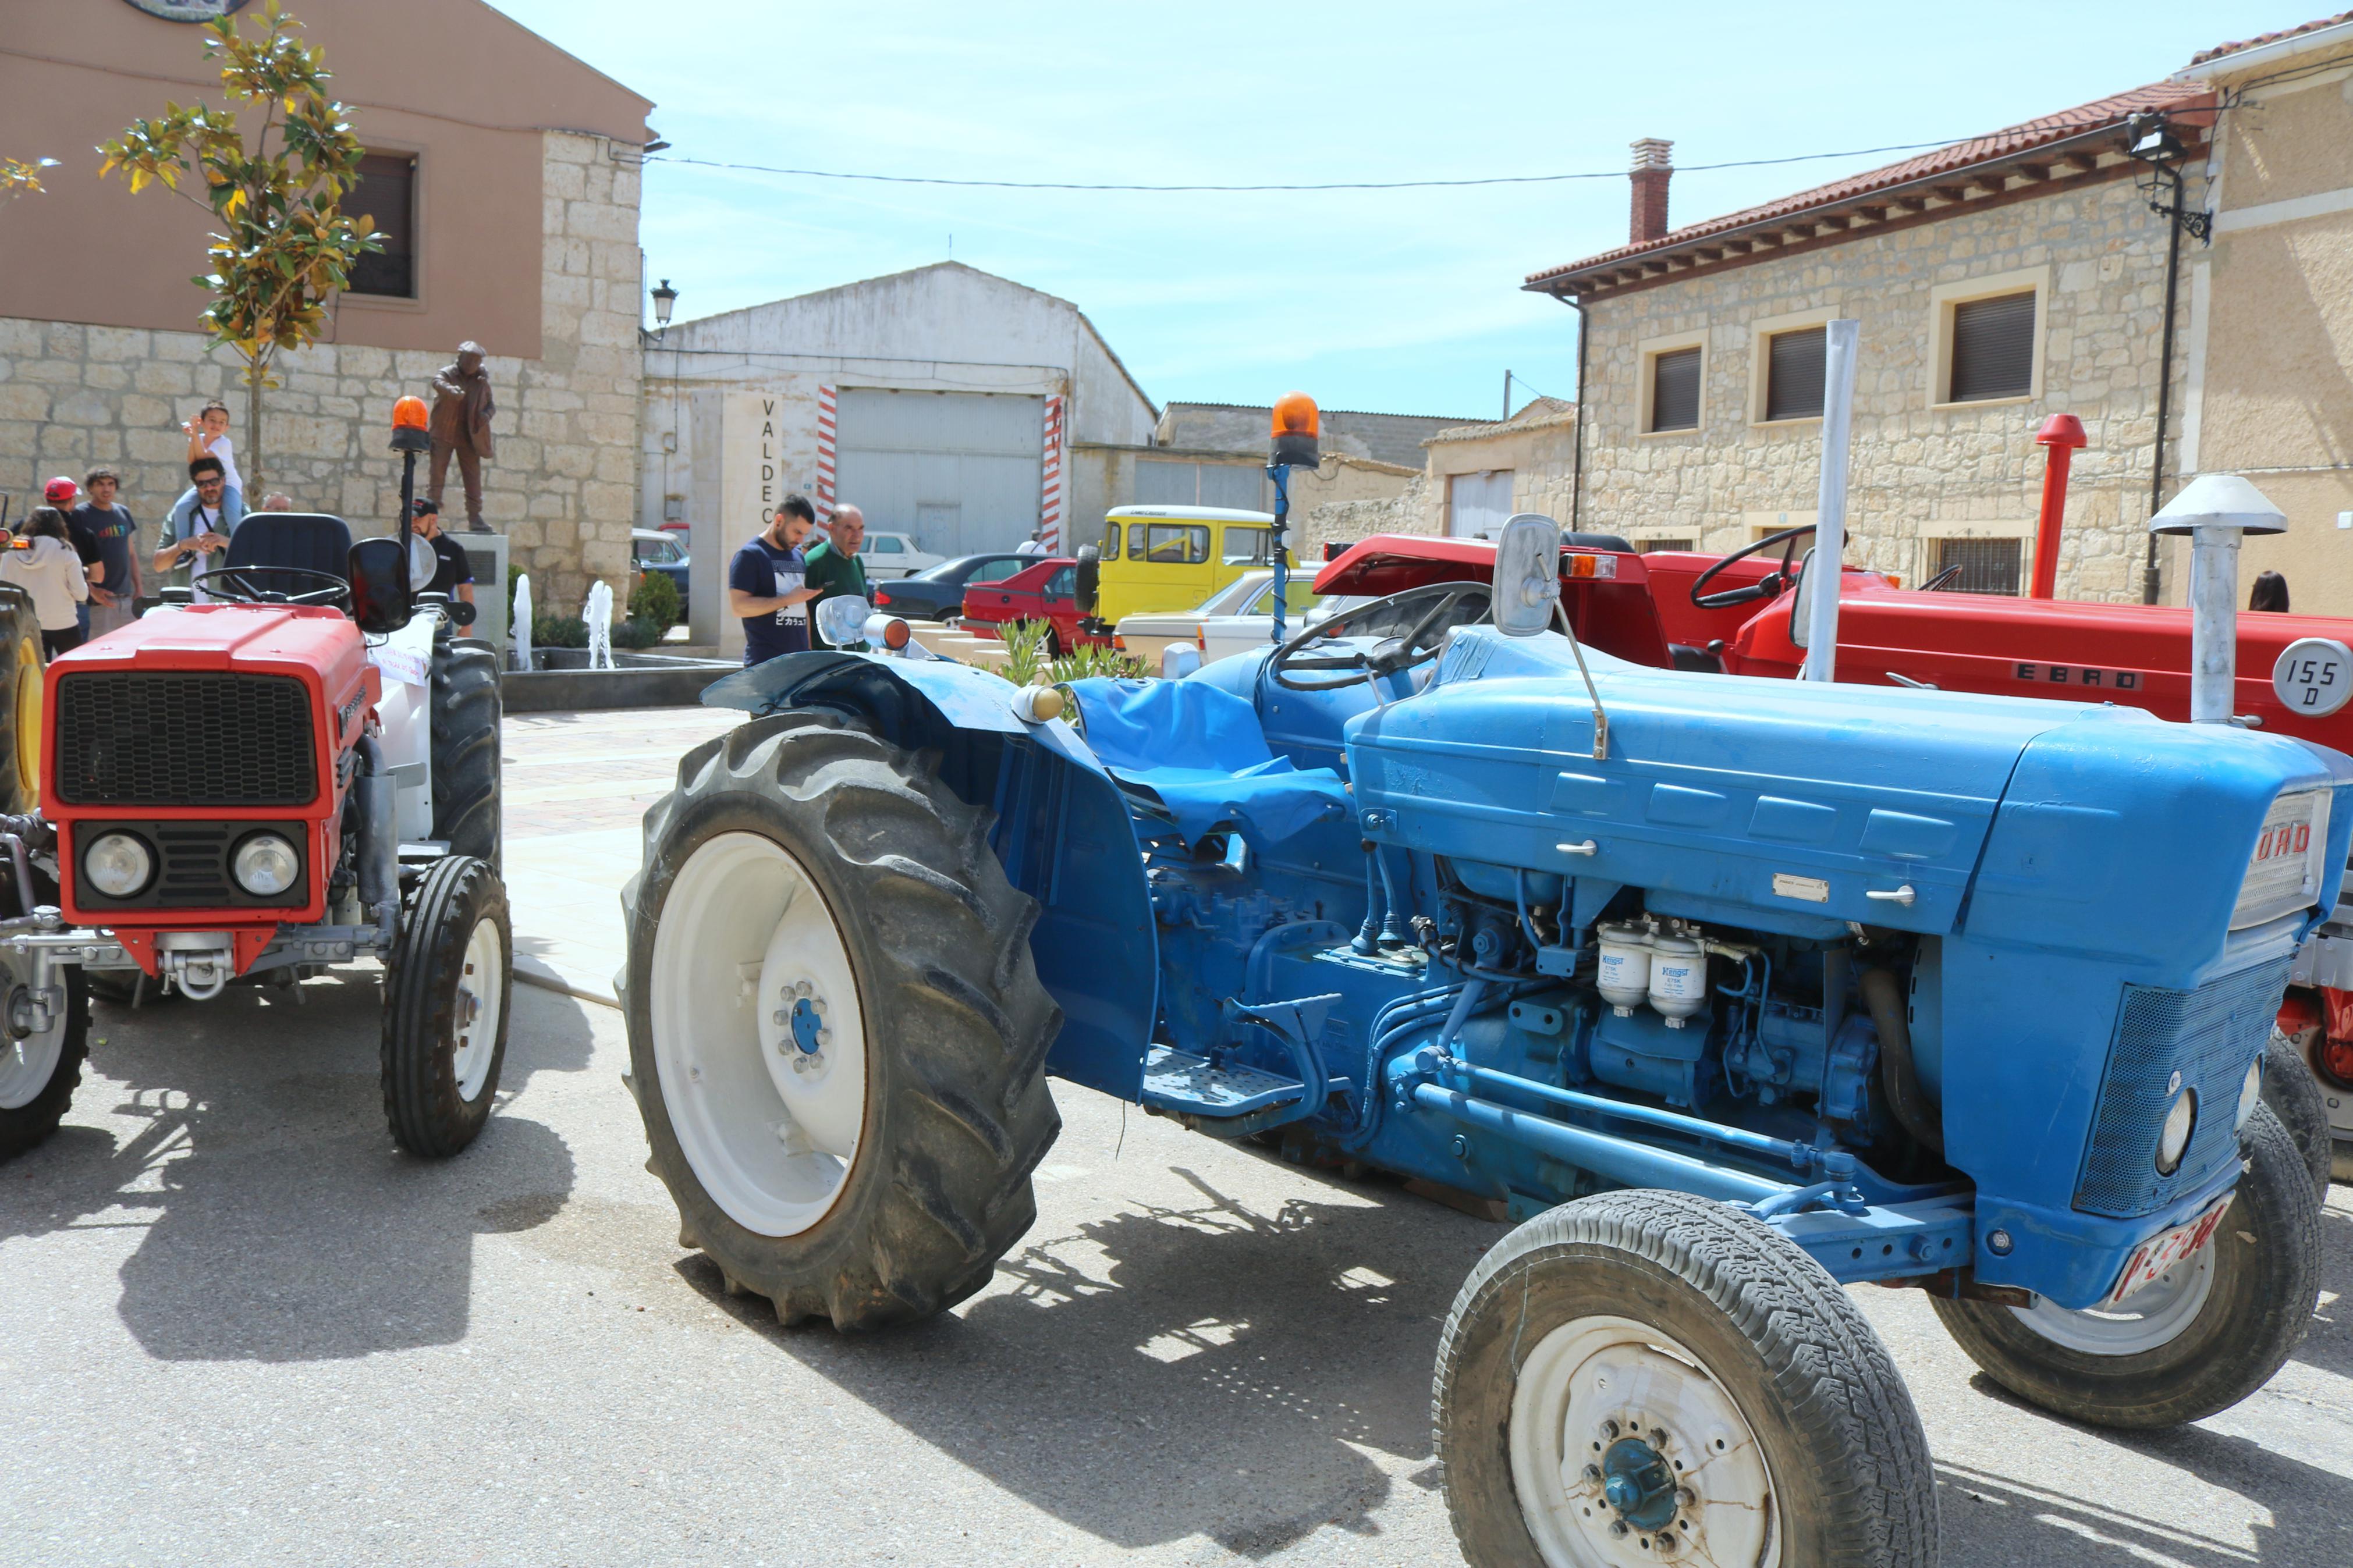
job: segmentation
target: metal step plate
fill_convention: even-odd
[[[1203,1116],[1231,1117],[1296,1100],[1304,1092],[1304,1085],[1295,1080],[1240,1065],[1218,1068],[1202,1058],[1156,1045],[1147,1053],[1141,1099],[1146,1104]]]

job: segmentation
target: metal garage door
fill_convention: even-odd
[[[844,388],[839,394],[836,501],[860,507],[870,528],[914,534],[918,549],[948,556],[1013,547],[1028,538],[1039,521],[1044,399],[1036,396]]]

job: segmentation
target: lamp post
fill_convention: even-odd
[[[2238,555],[2242,535],[2284,532],[2286,519],[2251,482],[2236,475],[2209,474],[2191,481],[2149,521],[2150,534],[2188,534],[2191,541],[2189,602],[2192,616],[2191,723],[2230,723],[2235,679]]]
[[[1284,617],[1287,597],[1287,555],[1288,481],[1293,467],[1318,467],[1319,411],[1314,400],[1303,392],[1292,392],[1276,400],[1271,412],[1270,463],[1265,470],[1275,489],[1274,522],[1272,531],[1273,561],[1271,641],[1279,646],[1284,641]]]
[[[662,339],[671,320],[678,293],[666,278],[650,292],[657,329],[654,335],[658,342]]]

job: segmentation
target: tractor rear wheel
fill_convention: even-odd
[[[448,854],[485,860],[495,871],[501,864],[501,678],[497,652],[486,642],[442,637],[434,644],[430,682],[431,785],[433,800],[433,837],[448,842]]]
[[[1440,1339],[1433,1395],[1435,1443],[1453,1530],[1472,1568],[1609,1568],[1633,1563],[1774,1563],[1792,1568],[1925,1568],[1937,1561],[1937,1509],[1927,1445],[1914,1405],[1883,1344],[1831,1275],[1783,1235],[1723,1204],[1679,1193],[1636,1189],[1580,1199],[1530,1219],[1489,1250],[1460,1291]]]
[[[1010,885],[987,842],[988,814],[958,799],[937,777],[935,757],[905,752],[831,715],[799,712],[752,720],[682,757],[677,789],[647,814],[645,869],[623,891],[629,958],[622,983],[636,1094],[659,1174],[681,1210],[681,1244],[706,1252],[732,1291],[768,1297],[783,1323],[822,1315],[839,1329],[868,1329],[929,1317],[977,1291],[1036,1216],[1030,1174],[1060,1127],[1042,1071],[1061,1016],[1037,978],[1028,942],[1037,906]]]
[[[0,813],[21,814],[34,811],[39,801],[39,751],[43,727],[42,719],[44,655],[39,626],[28,595],[16,586],[0,586]]]
[[[411,1153],[437,1159],[456,1154],[478,1136],[492,1110],[506,1041],[512,975],[511,924],[505,890],[495,871],[480,859],[452,855],[432,864],[411,895],[385,976],[380,1069],[386,1118],[396,1142]]]
[[[2240,1402],[2265,1384],[2302,1340],[2318,1300],[2322,1239],[2304,1156],[2267,1107],[2257,1105],[2240,1134],[2245,1167],[2232,1205],[2207,1247],[2111,1310],[2070,1310],[2046,1301],[2017,1309],[1979,1300],[1932,1299],[1933,1307],[1957,1342],[1991,1378],[2024,1400],[2073,1421],[2129,1430],[2168,1426],[2201,1419]]]

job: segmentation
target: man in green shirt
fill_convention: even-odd
[[[838,507],[828,528],[828,541],[807,552],[804,586],[821,590],[810,605],[812,644],[817,647],[826,646],[817,633],[816,609],[829,598],[847,595],[868,597],[868,584],[859,552],[863,540],[863,513],[854,505]]]

